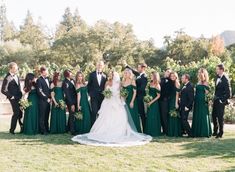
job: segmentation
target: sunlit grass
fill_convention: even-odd
[[[15,171],[19,172],[36,171],[61,171],[65,172],[90,171],[170,171],[235,171],[235,130],[227,130],[223,139],[219,140],[212,138],[203,138],[197,139],[179,138],[159,137],[149,144],[143,146],[123,148],[94,147],[81,145],[74,143],[70,140],[71,136],[67,134],[61,135],[53,135],[43,136],[39,135],[33,136],[26,136],[21,134],[11,135],[7,133],[9,122],[9,118],[0,118],[0,171]]]

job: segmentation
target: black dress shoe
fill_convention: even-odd
[[[41,132],[42,135],[48,135],[48,132]]]
[[[214,138],[222,138],[222,136],[223,135],[219,134]]]
[[[71,132],[71,135],[75,136],[76,134],[76,132]]]
[[[215,131],[212,135],[213,136],[217,136],[218,135]]]
[[[15,135],[15,132],[13,131],[9,131],[10,134]]]

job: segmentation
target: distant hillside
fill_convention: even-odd
[[[235,31],[225,31],[220,34],[221,38],[225,39],[224,40],[225,46],[227,46],[235,43]]]

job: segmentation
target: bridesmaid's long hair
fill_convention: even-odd
[[[156,87],[159,83],[160,85],[160,76],[158,72],[154,71],[150,73],[153,75],[153,80],[151,80],[151,84],[152,82]]]
[[[76,74],[76,76],[75,80],[76,84],[81,84],[85,85],[86,81],[85,83],[85,78],[83,73],[80,71],[79,70]],[[79,80],[78,78],[80,74],[82,76],[82,80]]]
[[[59,79],[60,73],[59,72],[55,72],[53,75],[53,80],[52,81],[55,87],[57,86]]]
[[[28,73],[26,76],[24,86],[24,90],[25,92],[29,92],[33,89],[31,88],[36,86],[35,80],[34,82],[35,76],[33,73]]]
[[[176,84],[180,85],[178,84],[180,84],[179,80],[179,76],[178,76],[177,72],[173,72],[175,71],[171,72],[170,73],[169,78],[171,78],[171,75],[175,75],[176,78],[175,81],[174,81],[170,79],[176,87]]]
[[[200,68],[198,72],[198,81],[202,83],[208,83],[209,81],[209,76],[208,71],[204,68]]]

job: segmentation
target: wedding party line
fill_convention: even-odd
[[[84,144],[98,145],[126,143],[124,145],[132,145],[150,142],[152,138],[164,135],[171,137],[181,137],[185,135],[189,137],[209,137],[222,138],[224,131],[224,112],[225,106],[229,104],[229,100],[231,96],[230,84],[225,72],[225,68],[223,64],[218,64],[215,68],[215,72],[217,76],[215,80],[215,89],[212,110],[212,117],[213,127],[212,129],[210,118],[208,94],[211,92],[209,84],[209,76],[206,68],[200,68],[197,73],[198,83],[194,86],[190,81],[191,76],[185,72],[180,78],[176,72],[171,70],[170,68],[166,69],[162,77],[157,71],[152,71],[148,77],[146,73],[147,65],[144,63],[139,63],[136,70],[123,61],[123,65],[122,80],[118,73],[111,69],[106,73],[104,72],[105,63],[102,59],[96,63],[96,70],[90,73],[87,82],[82,71],[78,71],[74,77],[69,68],[62,72],[55,72],[52,76],[48,77],[48,69],[44,66],[40,66],[40,75],[38,79],[34,73],[28,73],[25,78],[24,85],[22,88],[18,75],[18,66],[14,61],[8,64],[9,71],[4,78],[1,91],[9,100],[11,104],[13,112],[9,132],[14,135],[18,121],[20,128],[20,132],[27,135],[44,134],[42,135],[69,133],[74,136],[72,140]],[[190,111],[193,115],[191,126],[188,118]],[[68,111],[68,120],[66,113]]]

